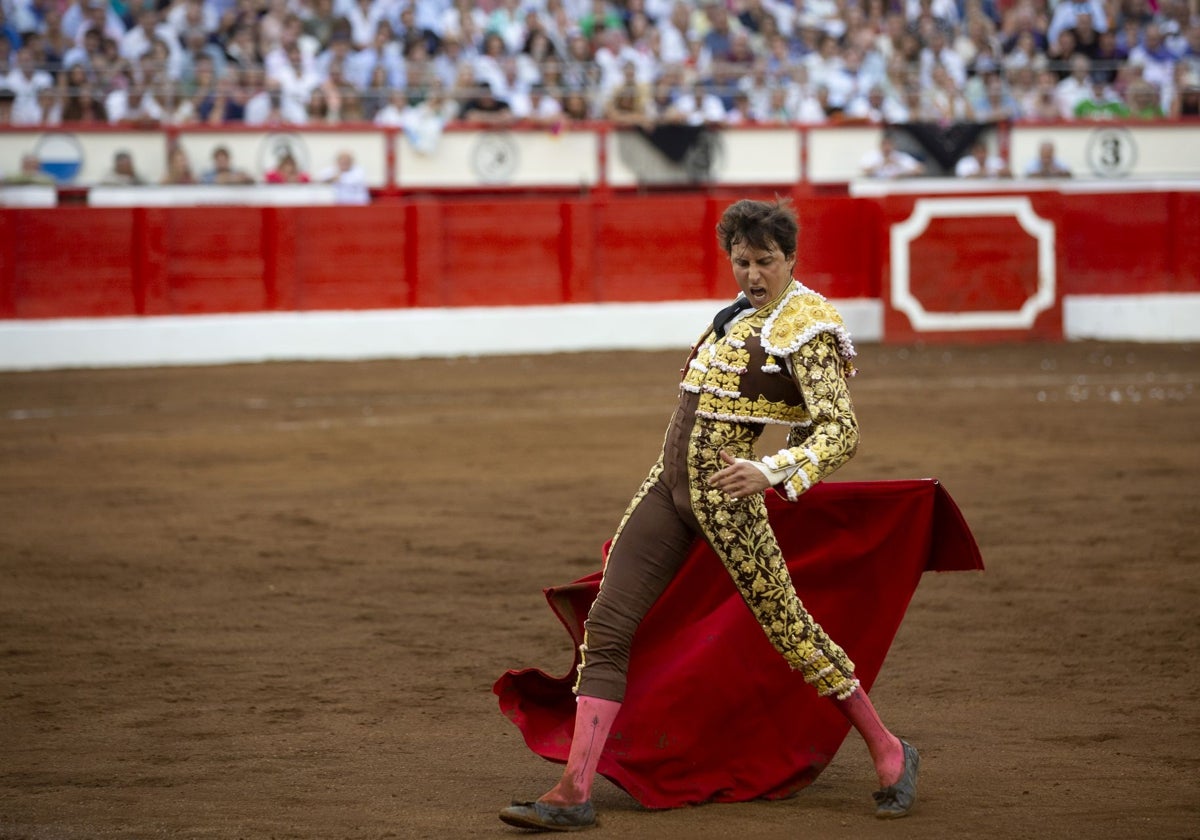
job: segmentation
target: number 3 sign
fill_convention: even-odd
[[[1117,177],[1127,175],[1136,164],[1137,150],[1132,133],[1124,128],[1109,127],[1096,130],[1089,136],[1086,154],[1088,163],[1093,173],[1103,177]]]

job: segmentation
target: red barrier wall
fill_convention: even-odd
[[[183,208],[0,210],[0,318],[32,318],[483,305],[510,305],[673,300],[729,296],[732,289],[712,232],[722,208],[739,195],[715,192],[649,195],[442,197],[346,208]],[[1112,195],[1037,193],[1030,196],[1037,215],[1055,224],[1059,295],[1200,290],[1200,193],[1164,193]],[[822,293],[837,298],[888,298],[890,226],[910,216],[915,197],[859,198],[794,195],[802,221],[798,276]],[[927,242],[917,238],[911,248],[914,289],[938,306],[958,308],[1017,302],[1027,291],[1032,252],[1010,220],[958,219]]]

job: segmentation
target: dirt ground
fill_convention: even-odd
[[[520,836],[495,818],[509,799],[540,794],[558,771],[526,750],[517,731],[499,712],[490,685],[506,668],[532,666],[562,674],[572,661],[568,638],[546,606],[540,588],[587,574],[660,444],[683,355],[674,351],[389,362],[0,374],[0,838],[439,838]],[[853,736],[818,782],[789,800],[647,812],[605,780],[596,791],[604,838],[1200,838],[1200,499],[1200,346],[1082,344],[913,348],[864,346],[853,390],[864,433],[858,456],[838,479],[941,477],[973,527],[989,570],[924,577],[872,696],[888,722],[923,750],[919,805],[910,819],[885,824],[873,819],[869,795],[875,784],[865,749]]]

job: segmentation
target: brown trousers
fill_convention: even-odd
[[[639,623],[683,564],[697,535],[705,538],[725,565],[735,585],[774,647],[823,695],[849,696],[857,686],[853,663],[810,616],[795,591],[783,557],[769,525],[762,495],[734,501],[709,486],[706,479],[723,466],[718,453],[722,448],[736,457],[753,457],[753,447],[762,427],[695,417],[696,396],[684,391],[667,432],[662,455],[629,505],[612,544],[598,594],[587,619],[575,692],[580,695],[623,701],[632,639]]]

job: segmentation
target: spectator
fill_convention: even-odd
[[[100,185],[119,186],[134,186],[143,185],[147,183],[135,170],[131,153],[125,150],[115,152],[112,169],[99,180]]]
[[[541,126],[555,126],[561,123],[563,110],[562,105],[557,98],[550,94],[544,84],[536,83],[531,87],[528,95],[521,100],[520,107],[513,107],[514,116],[521,121]]]
[[[1004,122],[1016,119],[1019,113],[1019,106],[1003,79],[998,73],[991,73],[984,76],[981,97],[968,103],[973,120],[977,122],[992,123]]]
[[[110,124],[126,124],[142,126],[158,124],[166,118],[167,112],[143,82],[136,79],[127,77],[125,83],[112,91],[105,99],[105,110]]]
[[[1092,78],[1087,91],[1077,100],[1071,116],[1084,120],[1099,120],[1124,118],[1129,116],[1129,110],[1115,91],[1105,83],[1103,76],[1097,75]]]
[[[333,184],[335,188],[335,200],[338,204],[355,205],[365,205],[370,203],[370,196],[365,171],[356,165],[352,154],[348,151],[342,151],[337,154],[335,165],[317,173],[315,180],[319,182]]]
[[[886,91],[882,84],[875,84],[864,94],[860,94],[847,105],[845,115],[848,119],[861,120],[874,125],[906,122],[909,116],[902,103]]]
[[[633,84],[623,84],[614,89],[605,103],[603,112],[604,118],[619,125],[632,126],[648,126],[651,121],[651,113],[648,100],[641,88]]]
[[[39,68],[34,50],[28,47],[23,47],[17,53],[17,66],[10,70],[3,80],[3,86],[14,93],[12,113],[12,125],[36,125],[42,122],[44,117],[40,96],[43,92],[53,87],[54,81],[49,73]]]
[[[310,179],[308,175],[300,170],[298,163],[290,150],[285,150],[278,158],[275,168],[267,172],[264,178],[265,183],[272,184],[286,184],[309,183]]]
[[[58,113],[47,122],[78,123],[107,123],[106,107],[99,88],[87,70],[81,65],[75,65],[59,77],[58,100],[54,107]]]
[[[1145,27],[1141,43],[1130,48],[1128,58],[1131,64],[1142,67],[1142,78],[1160,90],[1170,86],[1175,62],[1179,59],[1167,48],[1161,28],[1158,23],[1152,23]]]
[[[18,172],[4,178],[4,183],[11,185],[54,185],[55,181],[53,177],[43,171],[36,155],[32,153],[27,153],[22,155]]]
[[[463,121],[476,124],[496,125],[509,123],[512,119],[512,112],[508,103],[494,96],[490,83],[486,81],[477,81],[476,95],[463,104],[460,117]]]
[[[564,118],[570,122],[580,122],[587,121],[592,119],[590,103],[584,93],[578,89],[570,89],[564,95],[562,101]]]
[[[220,145],[214,148],[212,155],[212,167],[203,173],[200,180],[203,184],[224,185],[245,185],[254,183],[254,179],[246,172],[233,166],[231,153],[227,147]]]
[[[1173,118],[1186,118],[1193,119],[1200,118],[1200,75],[1187,71],[1183,82],[1174,93],[1168,115]]]
[[[707,90],[701,82],[695,82],[686,90],[678,95],[673,102],[673,107],[682,117],[684,122],[692,126],[707,125],[719,125],[726,120],[726,110],[719,97]]]
[[[1133,80],[1127,89],[1125,100],[1130,116],[1137,119],[1158,119],[1165,116],[1158,90],[1154,86],[1144,79]]]
[[[1026,167],[1025,176],[1029,178],[1042,178],[1047,179],[1072,177],[1072,173],[1069,167],[1056,157],[1055,146],[1052,141],[1045,140],[1040,144],[1036,158]]]
[[[0,86],[0,125],[9,125],[13,124],[13,107],[16,96],[10,89]]]
[[[980,139],[973,143],[968,154],[959,160],[955,167],[955,176],[960,178],[977,179],[988,179],[1007,178],[1011,177],[1011,172],[1006,162],[1000,156],[989,153],[988,145],[985,140]]]
[[[188,185],[196,183],[190,162],[184,149],[179,145],[173,145],[169,151],[166,170],[160,183],[167,185]]]
[[[1087,15],[1088,25],[1098,31],[1108,30],[1108,20],[1102,0],[1061,0],[1054,8],[1047,33],[1047,40],[1052,43],[1056,41],[1061,32],[1077,28],[1080,17]]]
[[[897,148],[894,139],[887,131],[881,135],[879,147],[868,152],[862,159],[860,168],[864,176],[879,179],[893,179],[913,177],[924,174],[925,168],[921,162],[911,155]]]
[[[1067,119],[1074,117],[1078,106],[1083,100],[1092,94],[1091,61],[1085,54],[1075,54],[1070,61],[1070,74],[1056,84],[1055,96],[1060,116]]]

